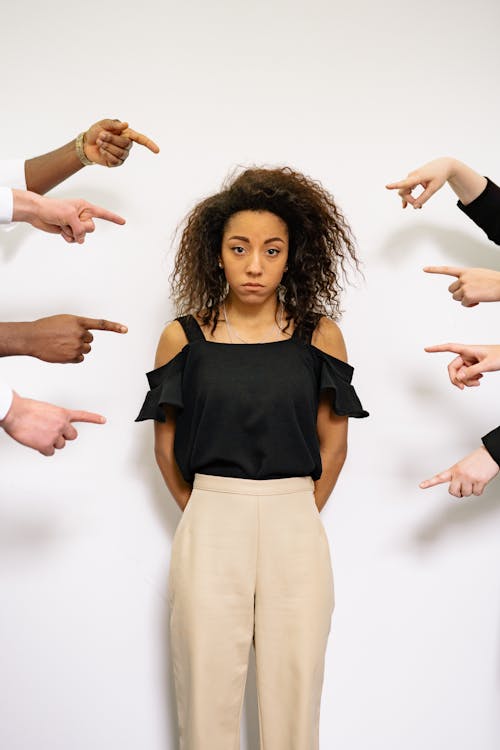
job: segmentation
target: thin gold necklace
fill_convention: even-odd
[[[275,319],[270,330],[264,337],[264,338],[256,342],[250,342],[242,338],[230,325],[224,301],[222,305],[229,338],[231,343],[234,343],[233,335],[243,343],[248,344],[258,344],[265,343],[270,336],[275,327],[276,327],[281,335],[282,329],[284,311],[284,307],[281,302],[279,306],[279,322]]]

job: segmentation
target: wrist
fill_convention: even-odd
[[[483,192],[487,185],[487,179],[476,172],[470,167],[464,163],[457,160],[453,159],[452,173],[448,178],[449,185],[458,197],[463,206],[466,206],[473,202]]]
[[[498,447],[493,441],[489,441],[490,434],[482,437],[483,444],[478,449],[481,455],[483,455],[488,461],[492,469],[496,469],[498,471],[500,468],[500,458],[499,454]]]
[[[1,421],[0,419],[0,425],[3,429],[8,430],[12,425],[15,420],[18,405],[20,401],[19,395],[14,391],[12,391],[12,397],[10,406],[7,412]]]
[[[87,147],[86,140],[87,132],[85,131],[78,135],[75,141],[75,149],[79,160],[83,166],[89,166],[95,163],[88,155],[86,145]]]
[[[0,383],[0,426],[3,426],[3,423],[9,412],[12,406],[13,401],[14,397],[14,391],[5,383]]]
[[[22,356],[26,355],[31,356],[33,355],[31,344],[33,323],[25,322],[10,322],[6,323],[0,323],[0,356]]]
[[[451,181],[451,180],[455,179],[460,172],[460,168],[463,166],[460,161],[453,157],[445,157],[446,161],[447,171],[447,181]]]
[[[32,223],[39,215],[41,202],[41,198],[36,192],[13,189],[13,221],[18,221]]]

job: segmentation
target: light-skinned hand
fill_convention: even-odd
[[[0,423],[7,434],[19,443],[36,450],[46,456],[54,455],[56,449],[64,448],[67,440],[75,440],[78,434],[73,425],[74,422],[84,422],[98,424],[103,424],[107,421],[104,416],[86,411],[70,410],[47,403],[21,397],[14,392],[12,404],[7,415]]]
[[[427,273],[453,276],[457,279],[447,288],[454,300],[459,301],[464,307],[472,307],[482,302],[489,302],[500,301],[500,272],[484,268],[468,268],[448,266],[428,266],[423,269]]]
[[[448,469],[419,484],[420,488],[425,489],[441,484],[449,483],[448,492],[456,498],[467,497],[473,494],[477,496],[482,494],[486,486],[498,473],[500,468],[490,455],[484,446],[482,446]]]
[[[402,202],[403,210],[409,204],[416,209],[421,208],[429,199],[434,194],[446,183],[453,173],[453,167],[454,159],[447,157],[441,157],[425,164],[408,174],[406,178],[399,181],[387,184],[386,188],[390,190],[397,190]],[[423,191],[416,197],[412,195],[413,190],[422,185]]]
[[[13,190],[13,200],[14,204],[13,221],[26,221],[36,228],[50,233],[61,234],[68,243],[76,242],[80,244],[84,242],[86,234],[95,231],[94,217],[122,225],[126,223],[124,218],[106,209],[92,204],[82,199],[73,199],[61,200],[45,197],[29,191]]]
[[[425,351],[430,353],[443,352],[451,352],[459,355],[449,363],[448,368],[449,377],[452,384],[462,390],[466,387],[480,386],[480,380],[485,372],[500,371],[500,345],[469,345],[453,343],[442,344],[425,347]]]

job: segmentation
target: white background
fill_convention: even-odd
[[[223,178],[237,165],[289,164],[321,180],[342,205],[357,237],[366,277],[347,293],[342,326],[356,371],[355,384],[371,419],[351,423],[350,457],[323,517],[331,543],[337,602],[327,658],[321,729],[322,747],[346,750],[492,750],[500,744],[500,484],[495,482],[481,498],[459,502],[448,497],[446,487],[421,492],[417,483],[469,453],[500,420],[498,375],[487,376],[480,388],[461,393],[447,383],[446,355],[425,355],[423,346],[448,340],[497,343],[499,309],[489,304],[465,311],[445,292],[450,280],[421,273],[423,264],[500,265],[496,247],[455,207],[453,193],[446,187],[421,212],[403,211],[383,186],[431,158],[450,153],[499,181],[497,80],[500,63],[498,3],[493,2],[321,2],[162,2],[30,2],[10,3],[2,19],[2,157],[32,156],[57,147],[103,116],[121,117],[154,138],[163,149],[158,157],[136,147],[123,170],[85,169],[52,194],[85,197],[125,215],[126,227],[101,224],[82,248],[22,226],[0,239],[1,287],[0,320],[24,320],[61,312],[111,318],[130,325],[127,337],[97,332],[93,351],[83,365],[50,365],[25,358],[3,359],[0,372],[21,394],[106,414],[107,426],[81,425],[79,440],[49,460],[0,436],[0,746],[6,750],[175,749],[174,707],[168,648],[166,590],[170,544],[180,514],[162,484],[152,453],[152,424],[133,424],[147,387],[144,372],[152,367],[156,342],[165,322],[173,317],[168,290],[175,227],[195,201],[218,189]],[[255,750],[258,744],[254,670],[250,665],[241,747]]]

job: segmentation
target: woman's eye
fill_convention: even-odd
[[[244,254],[245,250],[243,247],[239,246],[235,246],[231,248],[233,252],[237,255],[241,255]]]
[[[276,248],[268,248],[267,252],[271,257],[275,257],[280,254],[280,250]]]

